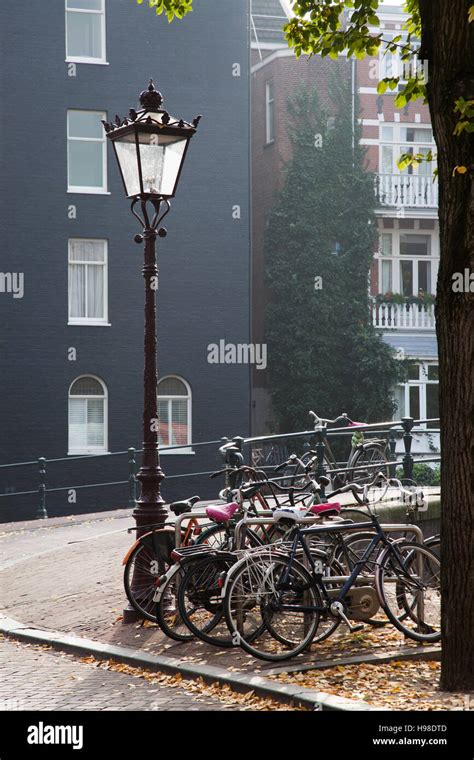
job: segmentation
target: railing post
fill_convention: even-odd
[[[414,421],[412,417],[403,417],[401,421],[404,429],[403,440],[405,449],[405,453],[403,459],[404,478],[412,480],[413,476],[413,457],[411,453],[411,449],[413,437],[411,432],[414,425]]]
[[[397,459],[396,454],[396,433],[394,429],[389,430],[389,441],[388,439],[389,453],[390,461],[394,463],[389,466],[389,472],[391,478],[396,478],[396,464]]]
[[[318,481],[321,476],[326,476],[325,455],[325,451],[326,447],[325,442],[326,432],[326,428],[321,426],[315,429],[316,443],[317,464],[316,473],[316,478]],[[326,498],[325,490],[325,486],[321,484],[320,494],[322,499]]]
[[[136,497],[137,499],[136,488],[137,480],[135,475],[136,469],[136,457],[135,459],[136,449],[132,447],[128,449],[129,460],[128,458],[129,466],[129,495],[128,506],[132,508],[136,507]]]
[[[229,473],[225,473],[224,482],[224,486],[227,490],[230,486],[229,479]],[[221,438],[221,447],[228,443],[230,439],[229,438],[225,436]],[[224,466],[227,466],[227,463],[225,455],[224,458]]]
[[[36,519],[44,519],[48,518],[46,507],[46,459],[42,457],[38,458],[39,472],[39,482],[38,491],[39,497],[38,506],[36,514]]]

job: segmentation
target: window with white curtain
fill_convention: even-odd
[[[159,447],[174,446],[190,447],[191,442],[191,421],[192,401],[190,385],[183,379],[176,376],[167,376],[160,380],[157,387],[159,426]],[[191,448],[173,450],[168,453],[191,453]]]
[[[398,161],[402,154],[421,155],[427,156],[429,152],[436,153],[436,148],[433,135],[433,128],[429,125],[409,125],[400,123],[380,124],[380,148],[379,165],[382,174],[397,174],[410,175],[414,174],[431,178],[436,166],[436,160],[430,161],[423,161],[417,166],[410,166],[401,171],[398,167]]]
[[[404,416],[410,416],[416,419],[439,419],[439,368],[437,363],[425,361],[418,362],[414,361],[408,368],[408,374],[407,381],[395,387],[395,398],[397,405],[397,409],[393,419],[399,419]],[[423,423],[418,427],[439,429],[439,421],[428,423]]]
[[[79,110],[69,110],[67,114],[68,173],[68,191],[82,193],[107,193],[106,137],[101,121],[106,119],[106,112]]]
[[[81,63],[106,63],[105,10],[105,0],[65,0],[66,10],[66,60]]]
[[[390,292],[399,293],[405,296],[418,296],[420,291],[434,295],[436,290],[439,259],[438,242],[433,234],[419,231],[409,232],[396,229],[391,232],[385,232],[380,234],[379,250],[376,256],[379,262],[379,293],[384,294]]]
[[[72,383],[69,392],[69,441],[68,450],[69,454],[96,453],[107,453],[107,390],[105,384],[97,378],[92,376],[81,376]]]
[[[75,325],[103,325],[108,324],[107,281],[107,240],[79,239],[69,239],[68,266],[68,324]]]

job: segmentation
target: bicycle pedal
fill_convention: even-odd
[[[353,625],[345,614],[343,606],[341,602],[333,602],[330,607],[330,610],[333,615],[338,616],[345,622],[349,629],[350,633],[354,633],[359,631],[364,628],[364,624]]]

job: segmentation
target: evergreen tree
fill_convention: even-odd
[[[309,424],[308,409],[315,409],[321,416],[334,417],[343,411],[356,420],[389,420],[394,410],[391,388],[400,376],[400,367],[391,350],[376,333],[369,320],[368,278],[376,237],[374,177],[366,170],[364,150],[359,144],[359,128],[353,129],[350,102],[350,83],[338,72],[333,76],[329,89],[335,116],[331,117],[321,103],[316,90],[300,89],[288,102],[289,133],[293,146],[293,155],[286,168],[284,183],[270,214],[265,243],[266,274],[272,297],[266,316],[266,335],[273,406],[279,429],[289,431],[306,428]]]

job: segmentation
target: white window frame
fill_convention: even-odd
[[[404,383],[400,383],[399,387],[403,389],[404,393],[404,411],[409,410],[410,392],[410,387],[417,387],[419,391],[420,420],[427,419],[427,396],[426,389],[428,385],[437,385],[439,389],[439,380],[428,380],[428,366],[437,366],[439,369],[439,361],[436,359],[414,359],[410,364],[418,365],[419,369],[419,375],[417,380],[408,380]],[[425,422],[416,426],[416,429],[426,429],[430,430]],[[400,410],[397,411],[392,419],[400,419]]]
[[[108,320],[108,239],[82,238],[69,238],[68,244],[68,325],[97,326],[111,326]],[[103,318],[89,317],[72,317],[70,313],[70,303],[69,298],[70,290],[69,286],[70,280],[70,264],[82,264],[86,266],[102,266],[104,269],[104,289],[103,293],[104,309],[104,314]],[[78,242],[85,242],[102,243],[103,247],[104,259],[103,263],[86,261],[82,262],[77,260],[71,261],[72,244]],[[86,299],[87,297],[87,286],[86,288]],[[87,282],[87,275],[85,281]]]
[[[88,373],[77,376],[70,384],[68,392],[68,455],[101,454],[108,454],[108,390],[104,381],[97,376]],[[103,446],[97,447],[71,448],[69,424],[69,403],[71,399],[81,399],[96,398],[103,398],[104,404],[104,442]],[[75,395],[71,396],[71,390],[74,384],[79,380],[84,378],[90,378],[97,381],[101,386],[103,390],[103,396],[85,396]]]
[[[267,145],[275,142],[275,108],[274,85],[273,81],[267,81],[265,84],[265,139]],[[270,115],[272,115],[273,119],[270,119]],[[271,125],[273,126],[273,130],[271,130]],[[272,97],[269,96],[272,92]]]
[[[439,262],[439,236],[436,230],[408,229],[383,229],[379,231],[379,249],[375,256],[376,260],[380,262],[378,266],[378,293],[383,294],[382,285],[382,261],[390,261],[392,268],[392,293],[402,293],[402,282],[400,261],[410,261],[417,264],[413,268],[413,288],[415,297],[418,293],[418,269],[417,262],[422,261],[429,261],[431,265],[431,294],[435,295],[436,291]],[[431,246],[430,255],[426,256],[400,256],[400,249],[401,236],[405,234],[429,236],[431,240]],[[390,256],[382,254],[381,236],[385,234],[392,236],[392,252]]]
[[[77,9],[69,9],[67,6],[67,0],[64,0],[65,4],[65,36],[66,62],[71,62],[83,64],[108,65],[106,58],[106,17],[105,0],[101,0],[102,7],[101,10]],[[97,15],[101,16],[101,41],[102,55],[100,58],[96,58],[84,56],[69,56],[67,49],[67,39],[68,17],[69,13],[84,13]]]
[[[384,41],[392,42],[395,37],[401,36],[403,38],[397,42],[397,51],[384,53],[387,49],[385,45],[381,44],[379,55],[379,63],[380,81],[389,77],[401,77],[394,90],[388,88],[385,94],[397,96],[403,90],[406,85],[408,80],[403,76],[408,73],[411,77],[414,71],[419,71],[423,65],[423,60],[420,65],[417,55],[412,56],[409,62],[401,60],[401,46],[406,45],[407,41],[407,33],[402,30],[383,30],[383,37]],[[392,60],[392,67],[388,70],[388,60]],[[412,38],[412,45],[414,41]]]
[[[107,151],[105,130],[101,138],[91,138],[70,136],[69,131],[69,114],[75,112],[91,113],[99,115],[99,119],[106,120],[107,116],[106,112],[86,109],[68,109],[67,114],[67,155],[68,193],[85,194],[109,194],[107,188]],[[100,142],[102,145],[102,160],[103,182],[102,187],[76,186],[69,184],[69,145],[70,141],[89,142]]]
[[[181,375],[169,374],[159,379],[157,390],[157,399],[161,401],[168,401],[168,419],[171,420],[171,404],[172,400],[187,398],[187,418],[188,422],[187,431],[187,445],[179,448],[169,449],[171,445],[159,447],[160,454],[171,455],[195,454],[191,446],[192,440],[192,393],[190,385]],[[175,379],[183,383],[187,391],[187,396],[167,395],[161,395],[159,392],[159,384],[165,379]]]
[[[431,123],[381,122],[379,128],[379,174],[387,174],[383,170],[383,148],[388,147],[392,148],[392,169],[390,174],[407,176],[405,175],[409,174],[408,168],[402,171],[398,168],[397,163],[401,155],[405,152],[405,148],[413,147],[415,155],[422,149],[431,149],[433,154],[437,152],[433,134],[433,127]],[[401,129],[423,129],[430,130],[432,134],[432,139],[430,142],[426,141],[421,141],[410,143],[406,140],[402,140]],[[393,140],[388,140],[382,137],[383,131],[387,126],[393,129]],[[428,165],[434,170],[437,164],[435,159]],[[413,174],[418,175],[420,166],[413,167]]]

